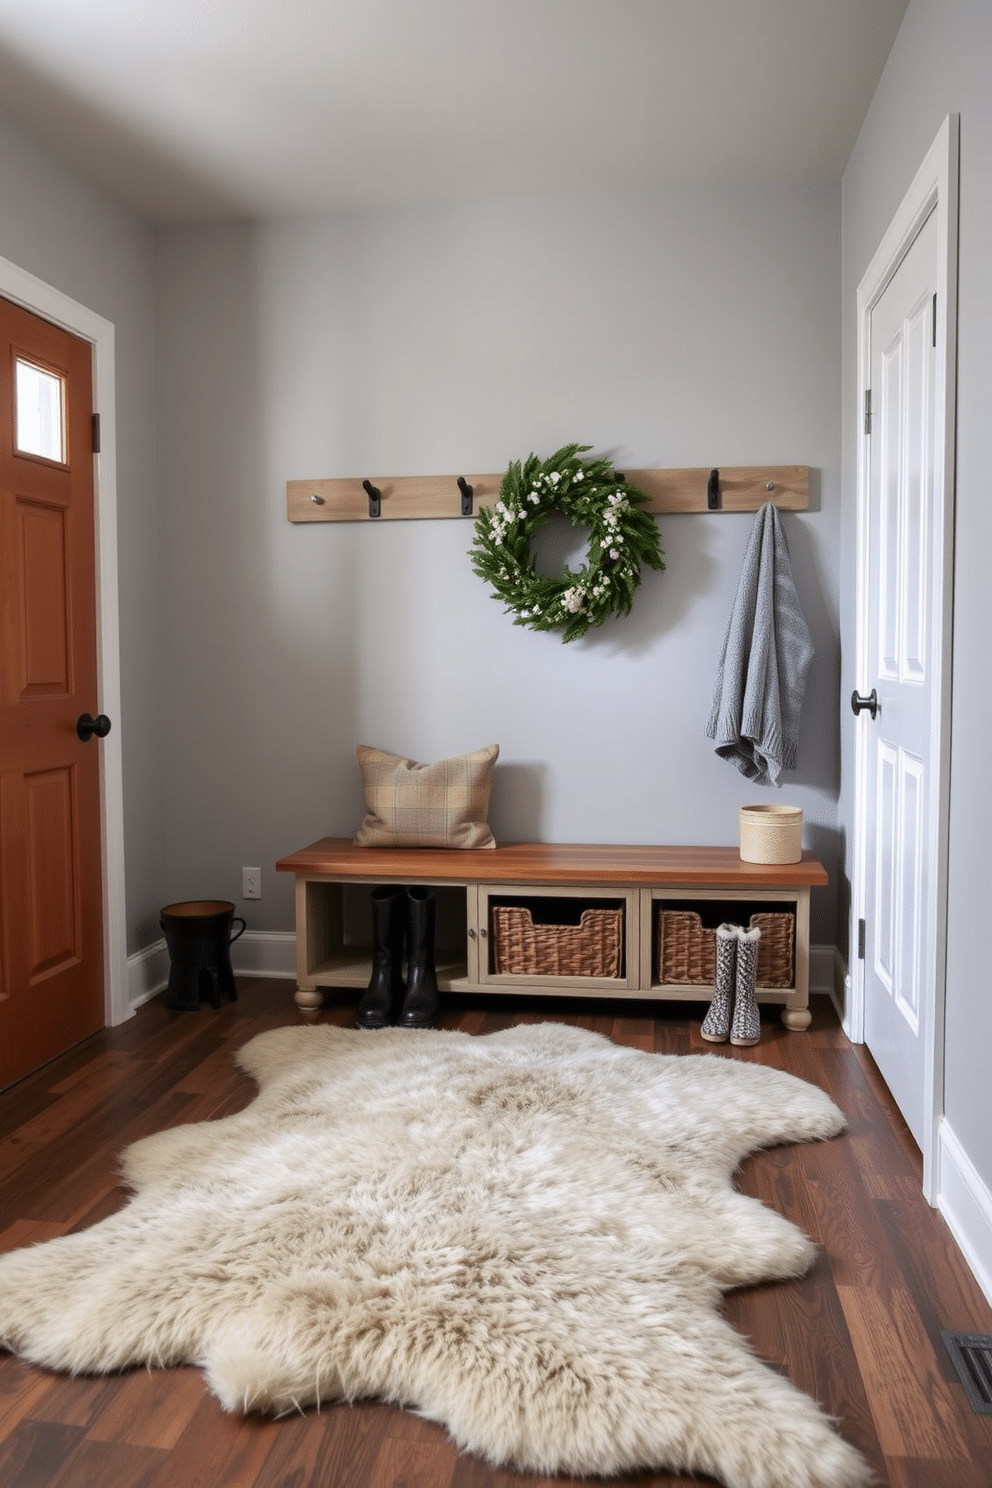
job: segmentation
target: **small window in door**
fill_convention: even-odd
[[[66,464],[65,378],[21,358],[16,358],[16,396],[15,445],[18,452]]]

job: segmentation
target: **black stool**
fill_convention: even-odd
[[[246,929],[245,919],[237,917],[240,928],[232,935],[234,904],[228,901],[201,900],[171,904],[161,910],[160,921],[170,958],[170,969],[165,1006],[174,1010],[199,1010],[202,989],[215,1008],[219,1008],[223,997],[237,1000],[237,993],[230,957],[230,946]]]

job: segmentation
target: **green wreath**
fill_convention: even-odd
[[[655,519],[642,508],[648,497],[615,473],[608,458],[582,460],[579,456],[592,446],[568,444],[542,463],[534,454],[510,465],[502,481],[499,501],[478,513],[471,553],[474,572],[489,583],[516,623],[541,632],[564,627],[564,643],[583,636],[591,626],[601,626],[609,615],[629,615],[642,564],[661,571],[665,566]],[[586,562],[577,573],[566,566],[559,576],[543,576],[537,572],[531,542],[555,511],[567,516],[574,525],[590,529]]]

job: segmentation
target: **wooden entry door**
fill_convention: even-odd
[[[103,912],[99,738],[80,739],[76,720],[98,712],[94,537],[91,345],[0,298],[0,1089],[104,1025]]]

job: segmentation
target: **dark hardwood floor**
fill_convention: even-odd
[[[992,1483],[992,1417],[974,1416],[943,1348],[940,1329],[992,1333],[992,1313],[943,1224],[921,1197],[921,1160],[865,1050],[848,1045],[827,1000],[816,998],[813,1024],[807,1033],[786,1033],[770,1010],[757,1048],[719,1050],[726,1056],[775,1064],[825,1088],[848,1114],[849,1131],[834,1142],[773,1149],[751,1158],[738,1173],[738,1185],[801,1225],[822,1247],[812,1273],[797,1282],[746,1289],[726,1298],[726,1314],[768,1362],[821,1402],[890,1488],[984,1488]],[[76,1379],[50,1375],[0,1352],[0,1484],[7,1488],[303,1488],[550,1488],[578,1481],[521,1476],[458,1454],[441,1428],[377,1403],[339,1406],[276,1421],[225,1415],[193,1368]],[[0,1249],[6,1250],[92,1224],[126,1202],[115,1173],[120,1148],[162,1126],[229,1115],[251,1101],[255,1087],[234,1066],[231,1052],[263,1029],[298,1021],[289,982],[242,979],[238,1003],[194,1013],[170,1012],[154,999],[123,1027],[98,1034],[0,1096]],[[446,1006],[444,1025],[480,1035],[522,1021],[558,1019],[600,1031],[619,1043],[665,1053],[713,1052],[699,1037],[700,1005],[465,999]],[[646,1473],[617,1481],[644,1488],[688,1488],[705,1480]],[[350,1025],[355,1005],[340,1000],[319,1016]]]

